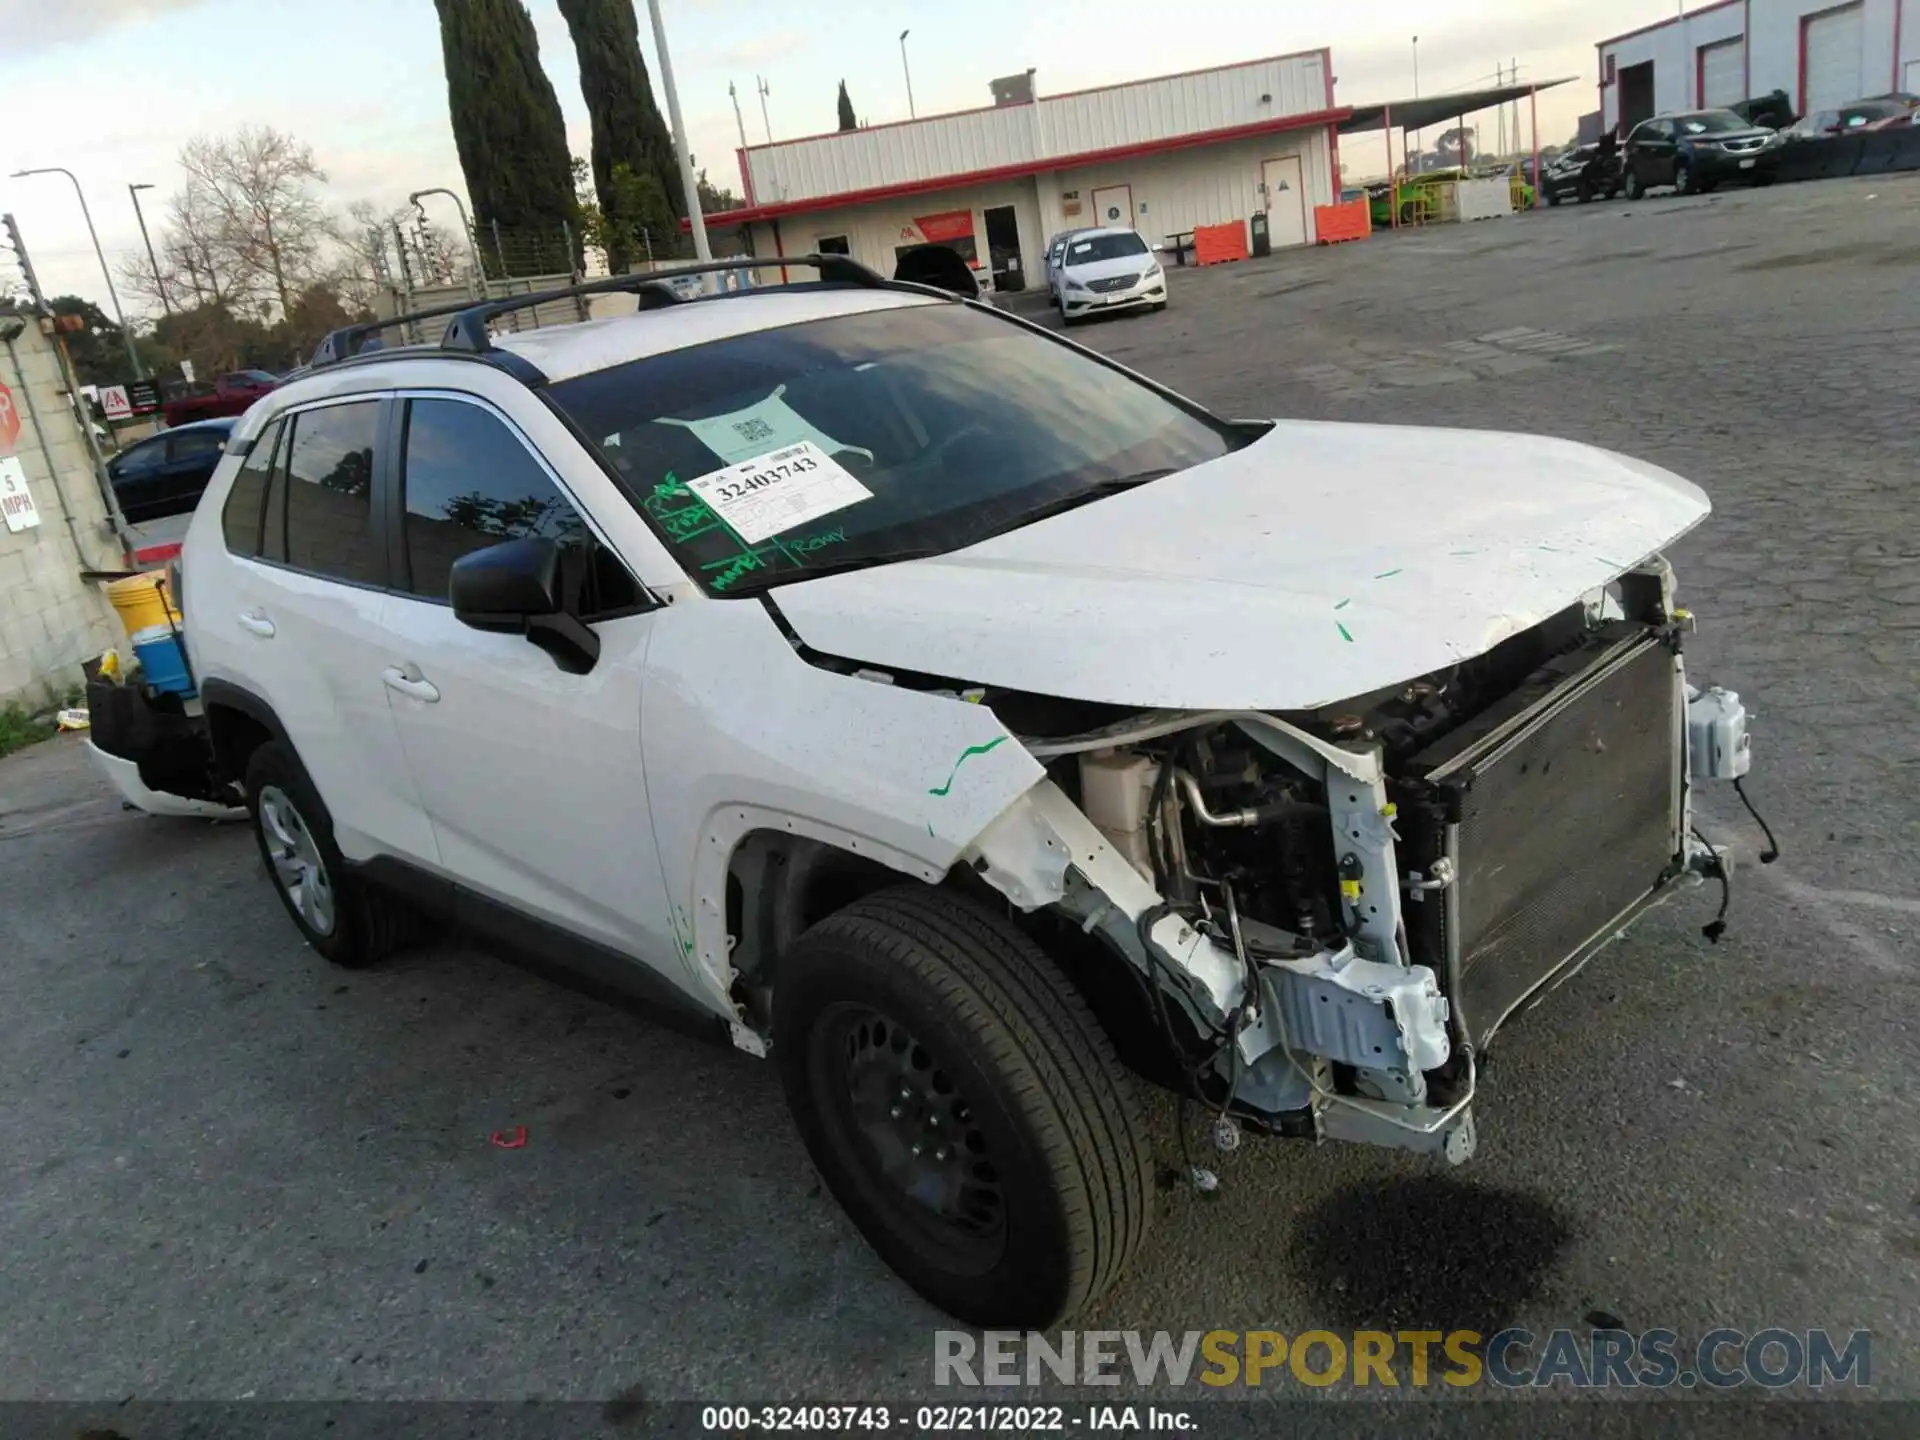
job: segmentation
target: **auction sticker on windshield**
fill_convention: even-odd
[[[753,544],[872,497],[872,491],[811,441],[803,441],[685,482],[688,488],[744,542]]]

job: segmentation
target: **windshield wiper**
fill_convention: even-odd
[[[1099,481],[1018,514],[1011,521],[994,532],[999,534],[1028,525],[1106,497],[1129,490],[1176,473],[1182,467],[1164,467]]]
[[[792,568],[773,571],[761,577],[758,584],[747,583],[732,588],[726,593],[733,595],[752,593],[781,584],[817,579],[836,574],[932,557],[947,552],[945,547],[914,547],[870,553],[842,558],[819,564],[804,563]]]

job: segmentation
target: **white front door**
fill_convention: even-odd
[[[452,565],[461,556],[511,538],[553,538],[573,556],[565,570],[584,615],[625,608],[640,592],[607,548],[600,546],[551,471],[497,411],[463,397],[411,396],[400,445],[405,567],[381,617],[389,641],[378,662],[397,729],[448,875],[464,887],[515,910],[643,961],[685,987],[688,973],[678,951],[651,823],[639,728],[644,657],[656,617],[643,613],[593,622],[603,649],[589,674],[570,674],[523,636],[474,630],[456,619],[446,598]]]
[[[1270,245],[1275,249],[1308,244],[1309,239],[1302,165],[1300,157],[1296,155],[1264,160],[1262,168],[1262,204],[1267,213]]]
[[[1841,106],[1862,97],[1865,92],[1863,78],[1863,7],[1857,3],[1847,8],[1809,17],[1802,21],[1802,67],[1804,79],[1803,113]]]
[[[1093,190],[1092,200],[1095,226],[1126,226],[1136,228],[1130,186],[1120,185]]]

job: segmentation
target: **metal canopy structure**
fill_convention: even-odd
[[[1360,106],[1338,127],[1341,134],[1363,133],[1379,130],[1421,130],[1457,120],[1466,115],[1531,96],[1540,91],[1573,82],[1579,77],[1567,77],[1536,83],[1514,84],[1471,91],[1449,93]]]

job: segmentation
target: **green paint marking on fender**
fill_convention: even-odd
[[[927,791],[930,795],[942,798],[948,796],[960,769],[968,758],[977,755],[984,755],[1002,744],[1009,737],[1002,735],[983,745],[967,747],[955,761],[947,782],[941,786]]]
[[[1349,643],[1353,643],[1353,637],[1346,627],[1342,624],[1337,623],[1337,628],[1343,639]]]

